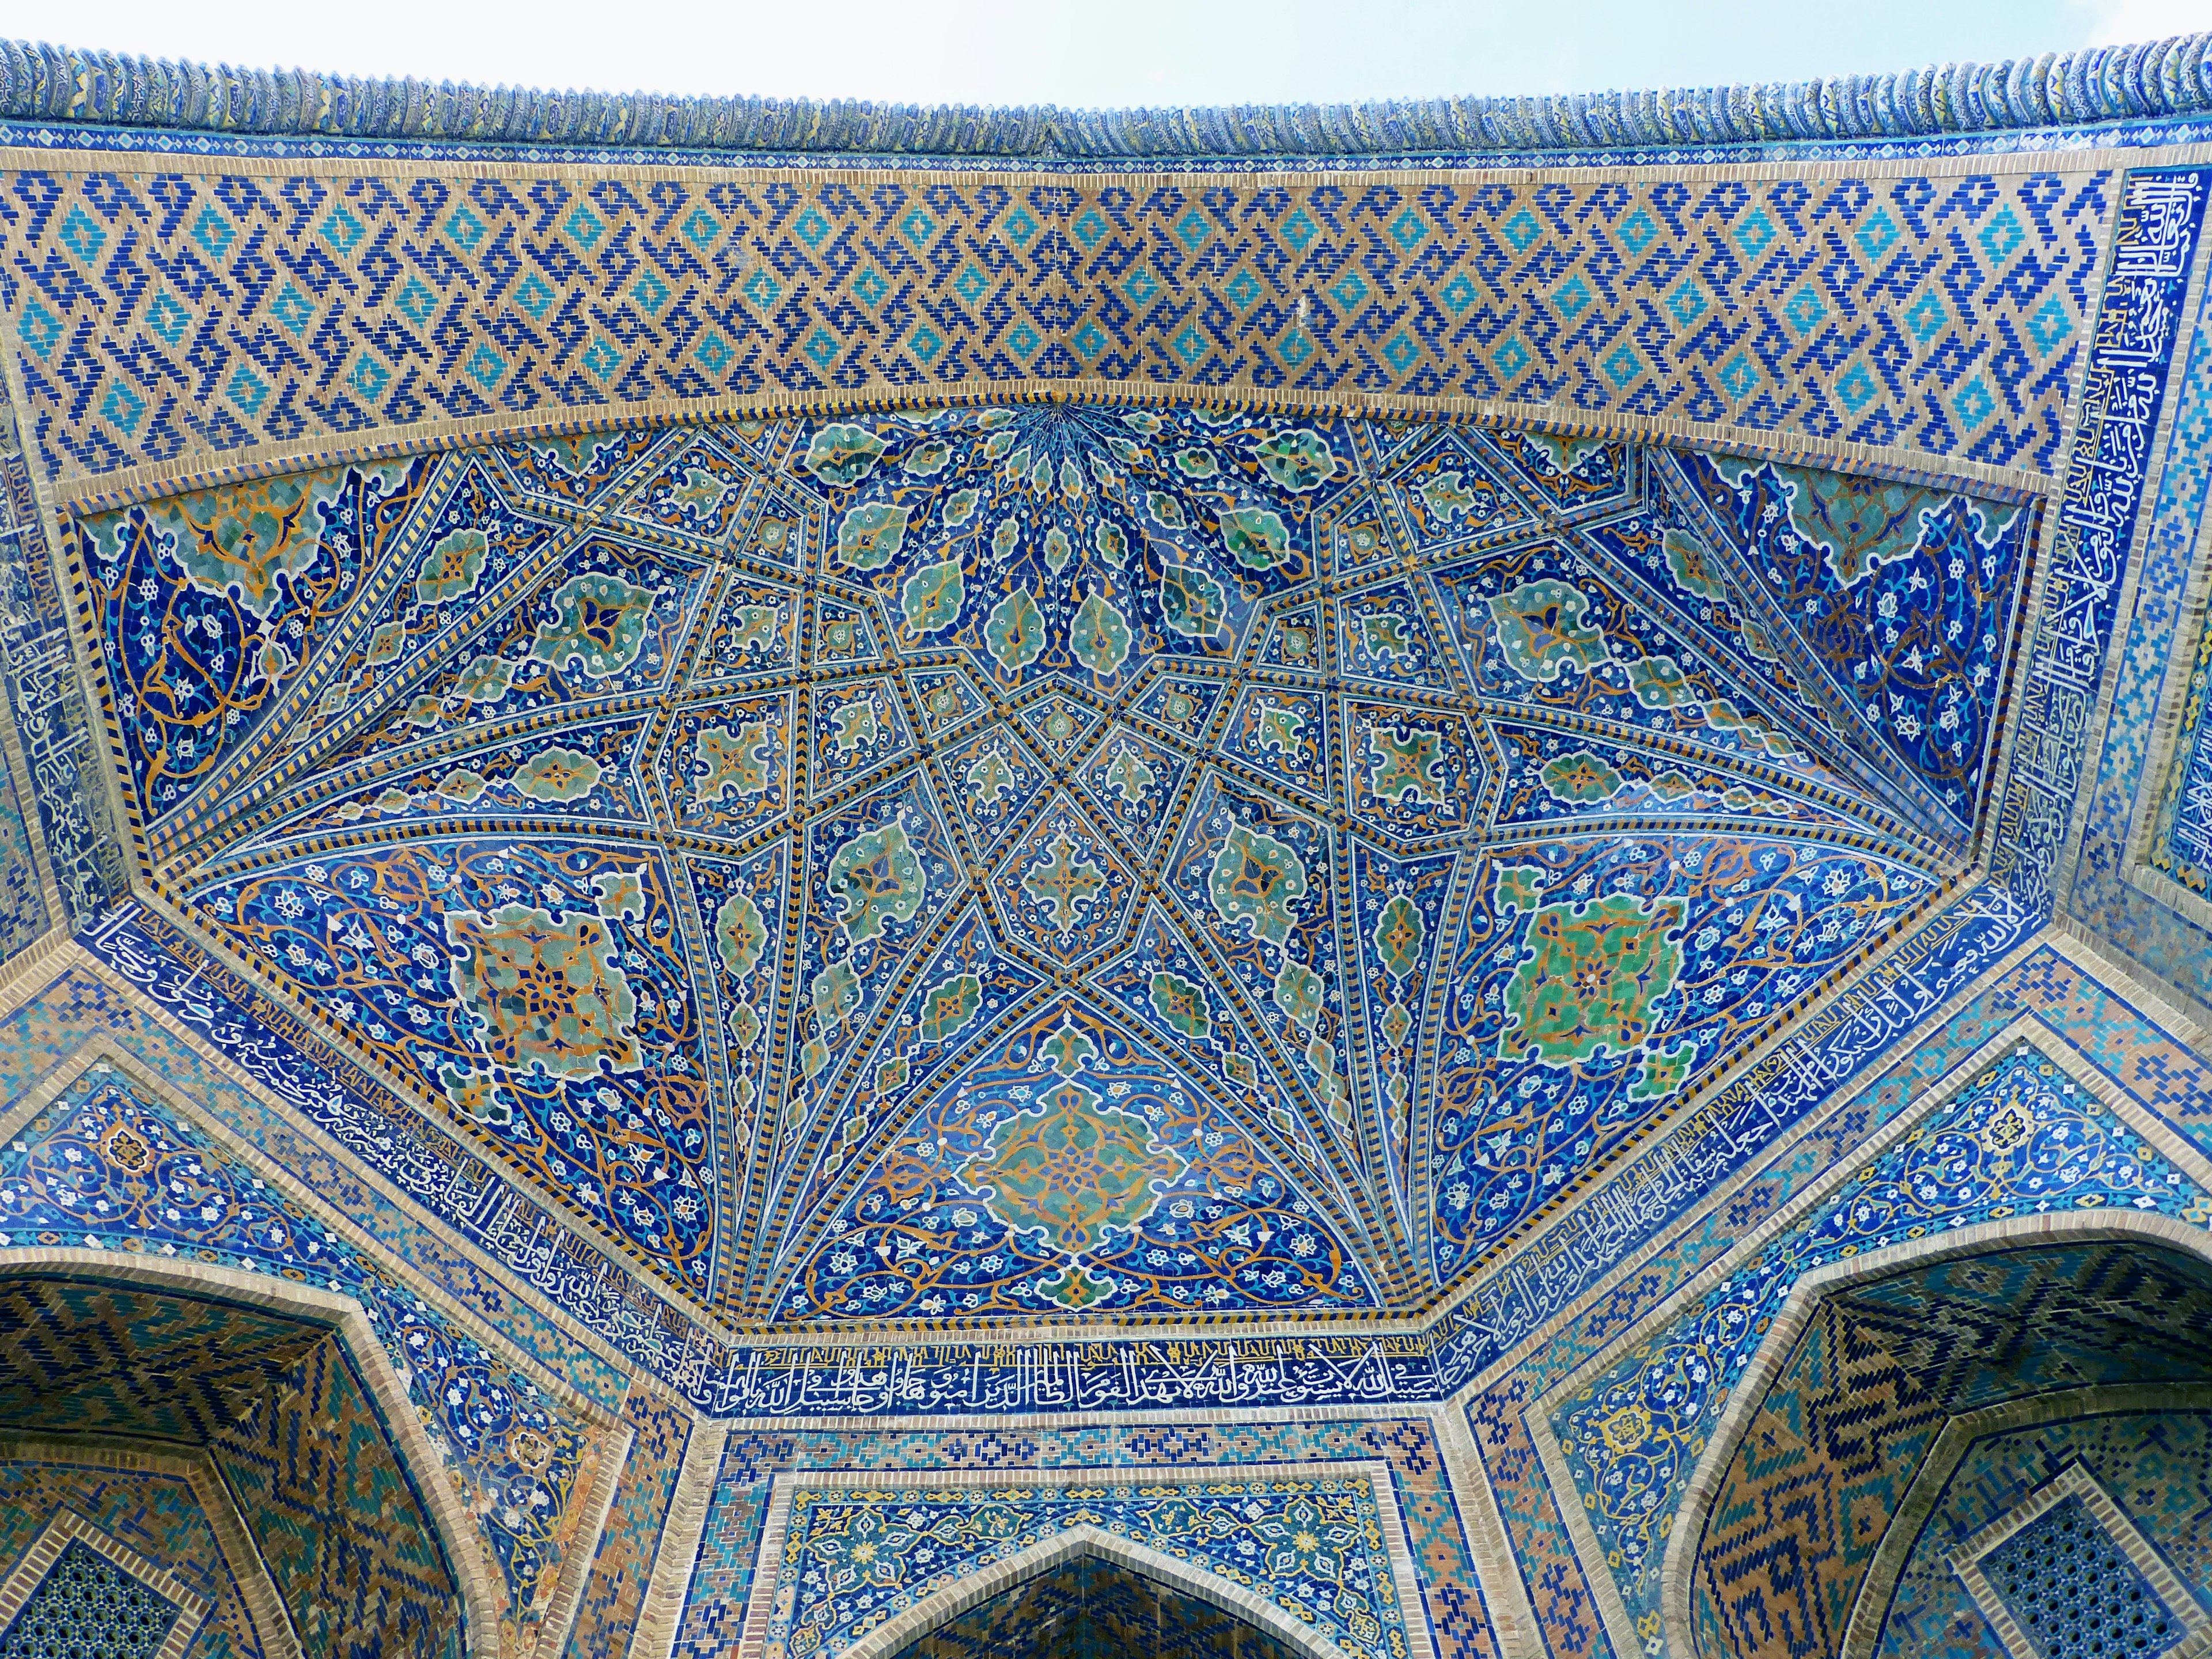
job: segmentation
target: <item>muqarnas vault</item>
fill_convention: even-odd
[[[2185,1659],[2212,1648],[2212,763],[2203,524],[2212,475],[2212,54],[2203,36],[2027,61],[1706,92],[1234,112],[953,111],[485,91],[0,46],[1,647],[0,1656],[1247,1659]]]

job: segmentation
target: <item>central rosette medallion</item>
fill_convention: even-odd
[[[1173,1150],[1156,1144],[1144,1120],[1106,1105],[1101,1096],[1078,1080],[1066,1079],[1044,1095],[1038,1111],[1019,1110],[1000,1124],[986,1154],[970,1162],[962,1173],[976,1186],[990,1188],[989,1207],[1003,1220],[1023,1231],[1045,1231],[1054,1248],[1072,1257],[1092,1250],[1109,1228],[1131,1229],[1155,1207],[1159,1192],[1181,1176],[1187,1164]]]

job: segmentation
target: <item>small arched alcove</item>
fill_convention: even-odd
[[[1334,1644],[1295,1620],[1266,1597],[1198,1564],[1086,1522],[1072,1526],[938,1592],[878,1627],[848,1650],[848,1659],[1344,1659]]]
[[[1792,1295],[1702,1455],[1670,1544],[1666,1594],[1668,1633],[1679,1659],[2053,1659],[2114,1620],[2112,1655],[2147,1659],[2212,1647],[2212,1489],[2187,1498],[2212,1470],[2212,1239],[2177,1222],[2103,1213],[2033,1218],[1878,1253],[1809,1275]],[[2094,1555],[2096,1569],[2057,1600],[2021,1563],[2069,1539]]]
[[[1243,1618],[1123,1564],[1087,1553],[1036,1575],[953,1618],[906,1646],[897,1659],[1298,1659],[1295,1650]]]
[[[379,1653],[389,1659],[459,1659],[496,1635],[481,1570],[466,1552],[467,1523],[387,1358],[356,1304],[305,1285],[208,1265],[50,1249],[0,1262],[0,1627],[68,1632],[106,1607],[137,1608],[131,1628],[103,1631],[97,1650],[125,1659],[170,1659],[204,1650],[270,1659],[327,1653]]]

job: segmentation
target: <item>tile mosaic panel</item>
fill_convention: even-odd
[[[32,799],[46,852],[70,925],[82,924],[127,891],[124,848],[111,817],[94,726],[72,656],[66,614],[40,509],[32,460],[23,451],[12,406],[0,394],[0,652],[9,709],[29,773]],[[27,847],[11,863],[11,878],[30,884],[33,861]],[[15,931],[20,942],[37,922],[27,902],[17,907]]]
[[[1433,1428],[1425,1417],[1294,1423],[1190,1421],[1160,1425],[1038,1426],[1015,1432],[986,1430],[757,1431],[733,1436],[716,1486],[674,1652],[683,1659],[725,1651],[742,1626],[758,1559],[771,1480],[781,1472],[815,1470],[1004,1469],[1010,1491],[1036,1484],[1033,1471],[1097,1470],[1102,1489],[1115,1486],[1116,1468],[1158,1468],[1170,1486],[1170,1467],[1252,1468],[1252,1481],[1295,1487],[1307,1483],[1298,1466],[1378,1460],[1387,1466],[1417,1572],[1422,1606],[1398,1609],[1401,1619],[1425,1617],[1439,1659],[1494,1659],[1498,1644]]]
[[[1835,1101],[1800,1134],[1792,1148],[1750,1170],[1746,1181],[1525,1357],[1516,1371],[1495,1376],[1465,1402],[1468,1415],[1545,1640],[1557,1653],[1578,1656],[1613,1651],[1592,1581],[1613,1571],[1595,1557],[1584,1560],[1564,1525],[1558,1498],[1536,1451],[1527,1415],[1538,1397],[1603,1354],[1621,1332],[1657,1308],[1687,1279],[1824,1172],[1852,1158],[1867,1137],[2026,1013],[2033,1015],[2140,1103],[2203,1145],[2212,1125],[2212,1079],[2203,1061],[2088,971],[2045,946],[2028,952],[1956,1013],[1909,1043],[1887,1042],[1874,1051],[1893,1056],[1863,1090]],[[1559,1278],[1530,1267],[1521,1277],[1521,1295],[1540,1313]],[[1644,1616],[1638,1640],[1664,1640],[1656,1607]]]
[[[78,1276],[14,1278],[5,1293],[9,1389],[0,1415],[17,1429],[183,1442],[206,1449],[297,1630],[313,1647],[350,1628],[420,1641],[434,1653],[459,1624],[459,1588],[432,1522],[390,1443],[389,1431],[338,1339],[326,1328],[213,1300],[114,1285]]]
[[[2212,762],[2208,762],[2203,718],[2207,690],[2212,687],[2203,641],[2188,665],[2188,690],[2179,744],[2159,799],[2154,845],[2150,855],[2151,865],[2200,893],[2208,890],[2207,864],[2212,862],[2212,838],[2208,838],[2206,822],[2212,819]]]
[[[1056,1574],[1038,1577],[991,1599],[918,1639],[898,1659],[987,1659],[1018,1649],[1044,1659],[1118,1659],[1121,1654],[1148,1654],[1161,1659],[1294,1659],[1293,1650],[1260,1629],[1194,1596],[1181,1595],[1098,1557],[1084,1557]]]
[[[201,928],[665,1281],[707,1305],[776,1320],[1357,1311],[1432,1296],[1809,990],[1927,913],[1975,800],[2032,513],[1967,495],[1764,469],[1739,499],[1709,467],[1701,505],[1674,461],[1626,444],[1200,408],[1042,402],[510,444],[399,469],[353,466],[181,495],[86,520],[76,541],[104,605],[119,724],[161,879]],[[1657,806],[1695,799],[1681,764],[1723,768],[1740,825],[1614,811],[1619,763],[1647,771]],[[1558,815],[1471,845],[1510,745]],[[1956,732],[1948,750],[1881,748],[1848,690],[1873,661],[1891,725]],[[1971,649],[1881,621],[1923,589]],[[1055,1162],[1079,1144],[1096,1214],[1064,1213]],[[128,713],[198,665],[191,719]],[[1819,636],[1831,689],[1770,665]],[[264,518],[241,558],[191,550]]]
[[[2195,808],[2187,805],[2203,727],[2195,680],[2201,648],[2183,629],[2185,605],[2212,473],[2212,334],[2200,306],[2154,501],[2144,525],[2132,609],[2124,622],[2124,647],[2117,653],[2112,697],[2072,884],[2064,896],[2067,910],[2124,951],[2202,1000],[2212,988],[2204,973],[2208,939],[2202,916],[2180,915],[2171,900],[2146,890],[2141,864],[2184,892],[2194,890],[2195,855],[2187,845]],[[2181,698],[2180,728],[2164,763],[2153,761],[2153,741],[2169,684]]]
[[[213,1605],[198,1639],[210,1656],[225,1641],[232,1659],[264,1659],[264,1649],[246,1600],[190,1480],[183,1474],[108,1468],[70,1462],[66,1455],[49,1451],[36,1457],[12,1455],[0,1462],[0,1562],[15,1562],[61,1509],[70,1510],[179,1580],[189,1589]]]
[[[133,1091],[117,1073],[97,1066],[20,1132],[0,1158],[0,1237],[13,1245],[59,1244],[151,1250],[270,1272],[301,1273],[359,1302],[425,1414],[437,1442],[473,1495],[489,1553],[508,1587],[511,1616],[524,1624],[542,1616],[552,1593],[555,1571],[570,1542],[597,1452],[588,1429],[534,1384],[452,1327],[439,1311],[308,1212],[222,1155],[204,1136]]]
[[[462,1598],[452,1563],[392,1451],[381,1413],[335,1337],[327,1337],[272,1380],[270,1407],[222,1425],[208,1446],[307,1652],[334,1646],[359,1632],[399,1652],[410,1648],[459,1659]],[[520,1631],[532,1622],[522,1595],[511,1595],[501,1610]]]
[[[1440,1382],[1449,1391],[1472,1379],[1582,1297],[1631,1255],[1653,1240],[1734,1175],[1749,1169],[1803,1125],[1830,1110],[1831,1091],[1887,1055],[1905,1050],[1926,1018],[1970,987],[2035,934],[2038,925],[2001,886],[1988,883],[1960,899],[1861,982],[1810,1011],[1773,1051],[1729,1080],[1692,1115],[1631,1159],[1565,1212],[1560,1222],[1474,1279],[1474,1290],[1431,1326]]]
[[[98,1650],[120,1659],[157,1659],[183,1610],[81,1540],[71,1540],[0,1635],[0,1659],[40,1659]]]
[[[124,912],[96,941],[135,988],[192,1029],[222,1042],[254,1025],[261,1038],[230,1050],[258,1081],[530,1287],[621,1353],[659,1376],[699,1408],[720,1414],[843,1416],[1133,1406],[1295,1404],[1429,1399],[1436,1389],[1425,1340],[1418,1336],[1317,1336],[1218,1339],[1192,1334],[1165,1342],[971,1346],[957,1340],[902,1349],[736,1346],[665,1307],[619,1267],[594,1253],[466,1154],[433,1139],[429,1126],[220,965],[184,945],[172,928],[149,933],[153,918]],[[38,1020],[20,1026],[27,1054],[44,1044],[59,1059],[93,1030],[138,1030],[144,1018],[127,999],[97,979],[72,974],[58,981]],[[520,1340],[527,1305],[490,1287],[467,1263],[451,1264],[443,1290]],[[258,1119],[256,1131],[278,1138],[295,1163],[323,1156],[269,1119]],[[560,1370],[582,1363],[551,1333],[540,1334],[542,1362]],[[415,1261],[434,1247],[394,1221],[392,1248]],[[372,1209],[374,1193],[356,1182],[345,1187],[360,1211]],[[190,1073],[190,1052],[161,1048],[161,1057]],[[588,1371],[578,1386],[604,1385]]]
[[[1766,174],[1693,183],[1644,173],[1520,182],[1475,176],[1033,181],[972,175],[609,175],[550,167],[536,177],[416,163],[332,172],[328,167],[110,156],[96,172],[63,164],[17,174],[27,208],[0,230],[26,398],[24,426],[51,477],[79,480],[147,463],[227,461],[261,446],[313,443],[421,423],[763,394],[921,389],[968,381],[1096,380],[1471,398],[1719,422],[2051,471],[2114,193],[2106,169],[1956,173],[1873,163],[1852,177]]]
[[[1826,1097],[1830,1077],[1849,1076],[2004,955],[2027,929],[2001,890],[1987,890],[1945,917],[1867,984],[1835,1003],[1774,1060],[1724,1090],[1713,1108],[1644,1154],[1534,1245],[1512,1256],[1428,1337],[1182,1338],[1170,1343],[1078,1343],[976,1355],[957,1342],[890,1352],[820,1346],[733,1349],[689,1323],[638,1316],[647,1296],[608,1261],[582,1257],[552,1224],[457,1151],[436,1147],[427,1125],[380,1091],[348,1063],[301,1027],[283,1040],[288,1020],[235,977],[164,930],[158,937],[125,917],[102,939],[115,964],[160,1005],[198,1030],[221,1036],[249,1018],[272,1035],[237,1053],[264,1085],[531,1285],[708,1411],[743,1414],[925,1413],[1202,1404],[1304,1403],[1424,1399],[1468,1378],[1491,1363],[1732,1170],[1743,1167]],[[71,984],[62,1000],[106,1024],[137,1018],[102,986]],[[452,1294],[480,1297],[473,1279],[453,1283]],[[512,1297],[484,1312],[511,1322]]]
[[[50,924],[46,902],[39,886],[38,871],[28,830],[13,783],[0,779],[0,957],[9,957],[46,935]]]
[[[2071,1497],[2051,1508],[1978,1563],[2000,1600],[2038,1653],[2051,1659],[2081,1659],[2118,1649],[2152,1656],[2169,1651],[2183,1639],[2185,1629],[2118,1541],[2107,1534],[2081,1499]]]
[[[1996,717],[2038,516],[2031,509],[1973,503],[1949,492],[1781,466],[1735,468],[1691,451],[1680,462],[1708,509],[1729,520],[1742,556],[1735,570],[1710,568],[1711,556],[1680,530],[1644,556],[1655,572],[1660,553],[1683,597],[1736,609],[1745,647],[1765,644],[1794,694],[1868,758],[1876,774],[1908,777],[1950,835],[1972,832],[1996,743]]]
[[[1664,1533],[1716,1412],[1759,1346],[1766,1322],[1804,1273],[1831,1261],[1942,1228],[2055,1207],[2123,1206],[2212,1222],[2212,1200],[2049,1060],[2025,1048],[1990,1066],[1966,1091],[1847,1182],[1742,1270],[1705,1293],[1690,1313],[1559,1407],[1551,1426],[1573,1471],[1577,1494],[1590,1497],[1589,1523],[1608,1554],[1618,1554],[1620,1594],[1633,1618],[1656,1608]]]
[[[2039,636],[2040,727],[1996,836],[2016,901],[1972,891],[1854,992],[1834,983],[1942,902],[1986,795],[2034,510],[2006,500],[1445,422],[1027,401],[535,441],[264,479],[128,508],[84,530],[133,807],[166,889],[295,1006],[289,1012],[150,914],[114,917],[97,950],[550,1301],[714,1411],[898,1414],[1422,1400],[1488,1367],[2025,939],[2046,906],[2070,722],[2055,698],[2098,670],[2092,544],[2134,510],[2198,220],[2201,175],[1884,168],[1712,183],[1183,178],[1115,195],[1111,179],[782,177],[712,200],[692,174],[587,182],[550,161],[527,179],[424,161],[302,168],[197,160],[178,173],[42,173],[6,235],[20,260],[17,338],[41,462],[58,477],[336,441],[340,433],[634,402],[1070,377],[1530,399],[1889,444],[2048,472],[2085,356],[2096,414]],[[1433,1333],[1006,1346],[727,1346],[665,1303],[815,1326],[1070,1314],[1367,1315],[1478,1291]],[[632,1398],[638,1442],[577,1627],[614,1640],[635,1615],[683,1449],[674,1408]],[[1578,1355],[1850,1139],[1832,1118],[1728,1212],[1694,1224],[1492,1403]],[[1546,1494],[1503,1490],[1545,1634],[1564,1656],[1607,1643]],[[1817,1000],[1785,1048],[1631,1158],[1673,1101]],[[605,1262],[488,1168],[486,1149],[604,1234],[637,1271]],[[958,1457],[967,1442],[820,1436],[822,1455]],[[758,1500],[740,1480],[708,1547],[732,1550]],[[1507,1248],[1603,1167],[1604,1182],[1534,1243]],[[2119,252],[2099,329],[2082,320],[2110,234]],[[73,1018],[137,1018],[87,977]],[[159,345],[148,297],[160,288],[191,332]],[[1431,1587],[1437,1628],[1487,1626]],[[1527,1438],[1499,1406],[1497,1475]],[[120,305],[125,258],[161,266]],[[2052,969],[2003,994],[2064,996]],[[2150,1091],[2195,1097],[2175,1066]]]
[[[867,1491],[800,1486],[793,1492],[764,1643],[773,1651],[840,1651],[892,1617],[986,1568],[1081,1524],[1097,1528],[1169,1555],[1280,1608],[1332,1648],[1366,1659],[1402,1653],[1409,1644],[1375,1491],[1369,1478],[1349,1474],[1301,1475],[1279,1469],[1249,1482],[1220,1477],[1178,1483],[1170,1471],[1107,1472],[1078,1487],[918,1486]]]
[[[1714,1654],[1753,1655],[1779,1638],[1794,1650],[1838,1651],[1872,1560],[1935,1438],[1950,1419],[2013,1397],[2099,1383],[2203,1381],[2212,1374],[2204,1342],[2212,1325],[2212,1273],[2174,1254],[2130,1243],[2021,1249],[1899,1273],[1824,1300],[1785,1366],[1768,1387],[1737,1455],[1724,1472],[1698,1550],[1691,1613],[1700,1639]]]
[[[89,1042],[114,1043],[126,1060],[160,1076],[207,1115],[204,1121],[245,1139],[341,1210],[374,1246],[403,1261],[449,1305],[498,1329],[512,1357],[538,1364],[611,1415],[621,1407],[628,1376],[514,1287],[530,1282],[526,1273],[507,1282],[426,1220],[437,1207],[402,1208],[379,1178],[404,1171],[421,1142],[397,1133],[386,1135],[387,1159],[382,1166],[349,1162],[346,1150],[317,1136],[312,1115],[286,1118],[153,1016],[160,999],[137,1004],[80,960],[0,1021],[0,1091],[12,1104]],[[228,1005],[189,1000],[204,1016],[220,1020],[234,1017]],[[232,1053],[250,1058],[254,1050],[239,1046]],[[428,1130],[418,1117],[416,1133]]]
[[[563,1652],[577,1659],[619,1655],[635,1628],[672,1519],[671,1508],[695,1424],[684,1406],[645,1386],[635,1386],[623,1403],[621,1421],[634,1437],[608,1519],[597,1542],[589,1577]]]
[[[2140,495],[2146,483],[2211,174],[2201,172],[2145,170],[2128,174],[2057,517],[2057,536],[2037,614],[2016,717],[2020,733],[1989,854],[1992,873],[2009,880],[2029,907],[2047,913],[2085,767],[2092,724],[2133,541]]]
[[[2173,1409],[2081,1415],[2054,1424],[1988,1437],[1968,1449],[1912,1545],[1888,1607],[1875,1653],[1881,1659],[1912,1652],[1942,1656],[1942,1659],[2008,1659],[2006,1650],[1949,1563],[1951,1553],[2023,1501],[2071,1463],[2082,1468],[2112,1494],[2129,1520],[2167,1560],[2184,1583],[2193,1587],[2212,1583],[2212,1569],[2200,1516],[2212,1493],[2212,1418],[2199,1411]]]

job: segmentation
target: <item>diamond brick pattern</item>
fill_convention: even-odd
[[[1887,168],[1814,183],[1787,174],[1695,185],[1630,174],[1607,182],[1071,180],[1046,185],[947,178],[507,176],[429,168],[338,175],[212,165],[163,172],[33,172],[15,179],[25,208],[0,225],[32,444],[58,481],[154,463],[227,464],[268,446],[338,445],[398,427],[838,392],[910,395],[950,383],[1079,379],[1555,404],[1566,418],[1617,412],[1836,438],[2043,471],[2051,468],[2114,191],[2101,171],[1910,173]]]

